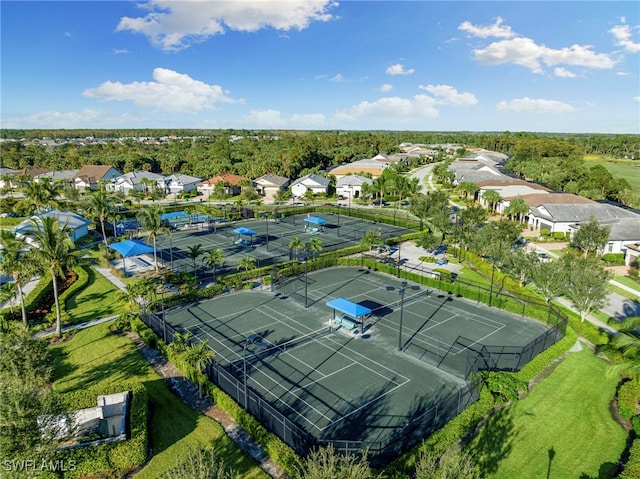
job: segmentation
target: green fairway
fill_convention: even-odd
[[[200,447],[212,447],[228,467],[232,467],[244,477],[253,478],[267,477],[260,468],[228,438],[219,424],[188,407],[169,390],[162,379],[157,375],[138,351],[130,338],[111,334],[106,323],[77,332],[71,340],[62,345],[53,347],[56,359],[54,366],[55,389],[62,393],[103,384],[108,385],[124,382],[141,381],[147,390],[150,401],[151,418],[149,432],[149,440],[153,450],[153,457],[148,464],[136,477],[155,478],[184,458],[189,449]]]
[[[612,477],[616,463],[625,447],[627,435],[623,429],[612,417],[609,411],[609,403],[614,396],[618,378],[606,378],[607,363],[596,357],[588,349],[569,355],[546,380],[536,386],[528,397],[507,408],[492,418],[470,445],[470,451],[476,455],[483,477],[498,478],[545,478]]]

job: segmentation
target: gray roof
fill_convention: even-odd
[[[182,184],[188,184],[195,183],[199,182],[203,180],[203,178],[190,176],[189,175],[179,174],[172,174],[165,179],[170,182],[175,181],[176,181]]]
[[[599,223],[613,223],[615,220],[625,218],[640,218],[637,213],[609,204],[595,203],[597,204],[543,204],[531,210],[538,216],[556,222],[574,222],[579,223],[588,221],[594,217]]]
[[[67,181],[71,182],[80,170],[76,169],[70,170],[62,170],[52,171],[40,174],[35,177],[35,179],[47,178],[51,178],[53,180],[60,180]]]
[[[611,225],[609,239],[615,241],[640,241],[640,218],[624,218]]]
[[[349,175],[336,180],[336,187],[342,187],[351,185],[352,186],[359,186],[365,184],[372,185],[373,181],[369,178],[359,175]]]
[[[314,182],[323,187],[328,187],[330,183],[330,180],[326,178],[320,176],[313,173],[311,173],[299,178],[292,183],[292,186],[304,182],[304,180],[309,179]]]
[[[270,173],[268,173],[254,180],[255,182],[259,182],[268,183],[274,186],[279,187],[283,186],[289,182],[289,178],[284,177],[280,176]]]

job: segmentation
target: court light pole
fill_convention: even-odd
[[[266,248],[268,252],[269,250],[269,238],[268,223],[269,225],[268,213],[265,213],[265,217],[266,233]]]
[[[403,324],[403,319],[404,299],[407,288],[414,290],[418,290],[421,288],[417,285],[413,285],[409,286],[407,281],[402,281],[401,286],[399,287],[392,286],[388,286],[385,288],[389,291],[398,291],[401,299],[400,302],[400,314],[399,327],[398,348],[398,352],[403,350],[402,340]]]
[[[245,343],[243,347],[243,377],[244,399],[244,405],[246,410],[248,411],[248,398],[247,375],[247,351],[249,346],[254,345],[261,347],[267,346],[266,345],[258,334],[251,334],[245,339]]]

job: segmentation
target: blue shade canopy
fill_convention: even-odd
[[[257,232],[248,228],[242,227],[240,227],[233,230],[236,234],[248,236],[253,236],[257,234]]]
[[[150,253],[153,253],[153,248],[149,246],[142,241],[138,240],[126,240],[120,242],[109,245],[109,248],[114,250],[121,254],[123,257],[127,257]]]
[[[310,216],[311,217],[306,217],[304,220],[305,222],[317,225],[322,225],[326,224],[326,220],[325,220],[321,218]]]
[[[351,317],[356,319],[370,314],[372,310],[366,307],[354,302],[347,300],[343,298],[338,298],[328,301],[326,305],[334,309]]]
[[[161,220],[163,221],[167,220],[180,218],[184,218],[187,216],[185,212],[181,211],[182,212],[178,212],[166,213],[161,215]]]

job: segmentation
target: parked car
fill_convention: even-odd
[[[376,200],[372,202],[373,207],[374,206],[389,206],[390,204],[389,202],[382,200]]]

